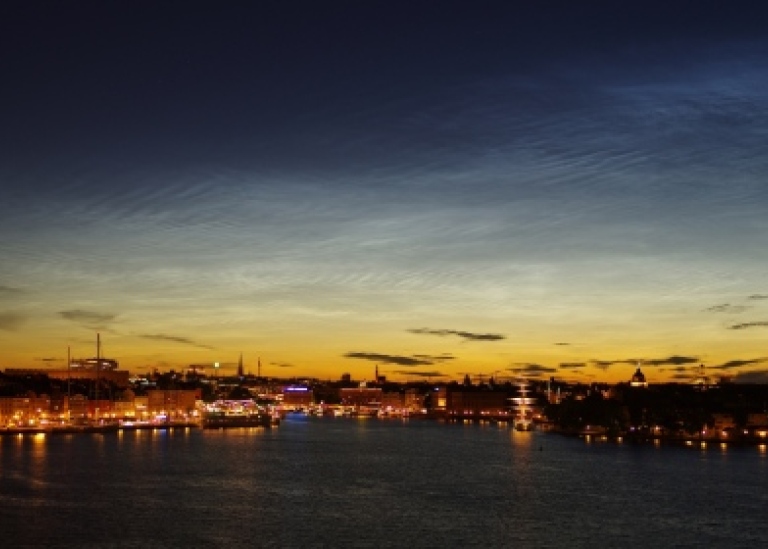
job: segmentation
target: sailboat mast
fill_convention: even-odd
[[[67,347],[67,417],[68,423],[71,419],[71,349],[69,345]]]

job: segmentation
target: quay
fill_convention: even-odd
[[[49,434],[53,435],[62,434],[86,434],[113,433],[121,431],[146,431],[209,428],[200,422],[180,421],[170,421],[172,422],[152,423],[115,423],[75,425],[77,424],[66,425],[28,426],[0,427],[0,435]],[[259,426],[269,428],[274,424],[266,421],[258,424],[240,425],[242,424],[217,425],[216,428],[254,427]]]

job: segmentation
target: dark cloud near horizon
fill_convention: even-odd
[[[401,370],[396,370],[392,372],[399,375],[414,376],[428,378],[443,377],[447,375],[438,371],[423,371]]]
[[[638,360],[632,362],[639,362],[643,366],[647,365],[652,366],[678,365],[693,364],[697,363],[700,361],[699,357],[694,357],[675,355],[666,358]]]
[[[639,360],[635,359],[605,360],[593,359],[588,362],[602,370],[607,370],[611,366],[619,364],[636,364]]]
[[[556,373],[558,368],[544,366],[539,364],[531,363],[526,363],[514,368],[512,367],[506,369],[510,371],[519,374],[536,375],[540,375]]]
[[[412,366],[431,365],[435,362],[433,361],[422,359],[415,356],[407,356],[383,354],[379,353],[357,352],[349,352],[342,356],[346,358],[360,359],[388,364],[394,364],[402,366]]]
[[[746,372],[741,372],[735,375],[732,381],[738,383],[755,384],[768,384],[768,370],[758,370],[754,371]]]
[[[746,299],[753,300],[764,300],[768,299],[768,295],[764,294],[755,294],[748,296],[748,298]]]
[[[20,313],[12,312],[7,312],[3,313],[0,313],[0,330],[9,331],[14,331],[21,327],[26,320],[26,316]]]
[[[567,342],[557,342],[553,345],[560,346],[570,346],[571,344]]]
[[[726,313],[732,313],[734,314],[743,312],[749,309],[749,307],[740,305],[724,304],[720,304],[708,308],[704,310],[705,312]]]
[[[625,364],[655,367],[659,366],[693,364],[699,362],[699,357],[673,355],[663,358],[649,359],[635,358],[611,360],[599,360],[595,359],[588,361],[599,369],[606,370],[612,365]]]
[[[768,327],[768,321],[757,321],[753,322],[750,322],[733,325],[728,328],[734,330],[741,330],[749,328],[758,327]]]
[[[189,338],[181,336],[176,336],[164,334],[142,334],[138,337],[149,340],[177,343],[210,350],[215,349],[212,346],[199,343]]]
[[[442,329],[419,328],[417,329],[409,329],[408,332],[423,335],[432,335],[444,337],[454,335],[468,340],[477,341],[497,341],[506,339],[506,336],[501,334],[483,333],[478,333],[460,330]]]
[[[414,354],[413,357],[419,359],[430,360],[435,362],[439,362],[451,360],[455,360],[457,357],[447,353],[442,354],[438,355]]]
[[[270,365],[273,366],[280,368],[293,368],[296,366],[294,365],[289,363],[275,362],[271,362]]]
[[[725,370],[734,369],[746,366],[750,366],[762,363],[768,361],[768,357],[763,357],[759,358],[742,360],[734,359],[719,365],[707,367],[707,369],[714,370]]]
[[[587,363],[578,362],[575,362],[571,363],[560,363],[558,367],[561,369],[564,369],[569,370],[582,368],[586,367]]]
[[[108,313],[101,313],[92,311],[88,311],[79,309],[72,310],[60,311],[59,316],[67,320],[71,321],[89,328],[105,328],[109,323],[113,322],[117,315]]]

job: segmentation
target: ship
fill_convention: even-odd
[[[513,419],[514,428],[518,431],[531,431],[534,427],[532,419],[533,406],[535,399],[530,396],[530,390],[528,381],[524,377],[520,377],[517,383],[518,391],[518,396],[512,398],[513,404],[513,410],[514,414]]]
[[[218,412],[208,412],[202,416],[201,427],[204,429],[219,429],[232,428],[255,427],[263,427],[268,428],[272,426],[274,422],[271,415],[264,413],[228,413],[216,411]]]

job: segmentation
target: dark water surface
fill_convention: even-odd
[[[123,547],[719,547],[768,547],[768,457],[764,449],[659,447],[593,443],[542,433],[521,433],[495,426],[442,424],[424,421],[289,418],[276,429],[213,431],[187,430],[78,435],[0,437],[0,544],[4,547],[46,546]]]

